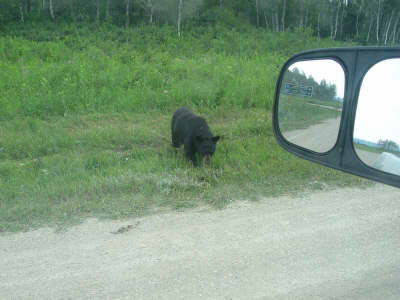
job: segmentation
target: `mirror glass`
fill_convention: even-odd
[[[400,84],[400,58],[383,60],[373,66],[367,73],[363,79],[359,95],[353,135],[353,141],[356,152],[359,157],[363,162],[372,167],[393,174],[400,175],[400,94],[399,90]]]
[[[345,83],[345,74],[343,68],[337,61],[330,59],[319,59],[297,62],[289,66],[283,76],[279,98],[278,117],[278,121],[280,130],[285,139],[292,143],[315,152],[322,153],[329,151],[335,144],[338,136],[340,124],[343,103]]]

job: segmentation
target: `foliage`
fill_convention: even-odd
[[[235,30],[206,28],[189,32],[179,39],[175,34],[173,27],[165,26],[159,29],[151,26],[127,30],[111,25],[105,25],[96,30],[81,24],[60,26],[56,32],[51,24],[42,27],[29,27],[17,28],[12,31],[12,36],[0,37],[0,65],[3,71],[0,75],[0,106],[0,119],[9,119],[19,116],[28,116],[44,118],[51,115],[63,116],[75,113],[128,111],[137,112],[152,110],[166,110],[183,105],[213,108],[221,106],[246,108],[255,107],[271,108],[274,89],[280,67],[287,56],[303,49],[334,45],[332,41],[313,38],[308,31],[300,31],[275,34],[271,32],[249,28],[244,33]]]
[[[173,110],[166,112],[154,111],[146,113],[117,113],[58,116],[42,120],[29,117],[0,122],[0,232],[19,230],[42,225],[76,222],[87,216],[106,217],[135,217],[160,209],[181,209],[203,205],[220,208],[237,199],[257,199],[259,195],[270,196],[310,189],[316,189],[362,183],[360,179],[299,159],[280,148],[273,137],[270,112],[259,108],[221,108],[214,110],[203,108],[196,110],[206,117],[214,132],[223,135],[210,168],[194,168],[183,158],[183,151],[174,152],[170,144],[170,120]]]
[[[311,89],[308,96],[319,100],[332,101],[336,101],[338,96],[337,97],[336,84],[328,82],[323,78],[320,83],[312,77],[312,75],[307,76],[305,73],[294,67],[291,71],[289,68],[285,74],[283,82],[284,84],[288,83],[294,84],[297,89],[307,88]],[[300,91],[297,90],[296,93],[298,94]]]
[[[334,41],[314,38],[308,29],[275,33],[249,26],[227,29],[222,23],[211,26],[193,26],[178,39],[174,26],[146,26],[125,29],[108,23],[97,25],[77,22],[72,24],[48,22],[34,25],[18,24],[9,28],[0,38],[0,119],[0,231],[18,230],[53,222],[72,222],[86,216],[124,217],[141,215],[159,207],[182,208],[204,204],[222,208],[233,200],[243,197],[256,199],[259,194],[272,195],[299,190],[360,183],[359,180],[296,158],[284,151],[275,143],[271,126],[271,107],[278,71],[289,55],[307,48],[319,48],[337,45]],[[187,105],[206,117],[214,132],[223,136],[216,153],[212,167],[194,169],[186,161],[180,151],[176,155],[170,148],[170,119],[173,111],[180,105]]]
[[[251,26],[278,32],[310,28],[317,37],[328,37],[333,40],[352,41],[363,44],[382,44],[387,45],[398,44],[400,39],[400,2],[396,0],[302,0],[189,0],[98,0],[94,1],[80,0],[45,0],[41,1],[23,0],[0,0],[0,30],[6,30],[15,23],[44,23],[50,21],[56,24],[63,21],[69,23],[90,22],[95,25],[104,24],[114,24],[119,26],[134,27],[146,24],[161,27],[165,25],[175,25],[180,36],[183,27],[184,32],[194,26],[214,26],[218,24],[224,24],[236,28]]]

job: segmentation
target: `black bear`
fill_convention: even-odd
[[[216,149],[216,144],[220,137],[213,135],[205,119],[195,114],[189,109],[184,107],[177,109],[173,115],[171,126],[172,136],[172,146],[178,148],[184,143],[184,148],[185,154],[193,163],[196,167],[198,164],[196,154],[207,164],[209,164],[212,156]]]

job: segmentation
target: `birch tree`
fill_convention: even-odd
[[[397,31],[399,23],[400,17],[400,15],[397,11],[395,19],[396,20],[394,24],[393,29],[391,34],[392,44],[394,44],[396,40]]]
[[[100,21],[100,0],[96,0],[96,22],[99,23]]]
[[[108,20],[110,19],[110,4],[111,0],[106,0],[105,16],[105,19]]]
[[[271,21],[271,29],[277,31],[279,31],[281,26],[279,25],[281,25],[279,21],[279,11],[278,13],[279,7],[279,1],[281,0],[258,0],[259,5],[261,10],[263,11],[266,27],[270,26],[269,25],[268,19],[272,20]],[[281,20],[282,22],[282,17]]]
[[[260,11],[259,4],[259,0],[255,0],[256,14],[256,21],[257,27],[260,27],[259,14],[259,9]]]
[[[125,13],[126,17],[125,26],[126,28],[129,27],[130,23],[130,14],[131,4],[131,0],[125,0],[126,2],[126,8]]]
[[[157,1],[155,0],[138,0],[137,2],[144,10],[147,14],[149,19],[149,23],[152,24],[153,24],[154,18],[154,14],[156,9],[157,3]]]
[[[49,0],[49,9],[50,15],[53,20],[55,20],[54,8],[53,1],[54,0]]]
[[[181,30],[182,14],[183,4],[183,0],[178,0],[178,4],[177,19],[177,24],[178,36],[181,36]]]
[[[281,30],[284,31],[285,31],[285,24],[286,12],[287,4],[286,0],[283,0],[282,10],[281,19]]]
[[[177,28],[177,33],[180,37],[182,33],[182,25],[184,21],[193,17],[197,12],[203,3],[203,0],[153,0],[150,2],[141,2],[142,4],[145,3],[152,6],[154,15],[158,15],[162,18],[164,18],[171,22],[175,24]]]
[[[384,42],[385,46],[387,44],[389,31],[392,23],[393,15],[393,10],[390,15],[390,17],[388,21],[387,22],[385,31]]]
[[[379,37],[380,27],[381,11],[381,4],[383,0],[378,0],[378,7],[376,19],[376,40],[379,45]]]

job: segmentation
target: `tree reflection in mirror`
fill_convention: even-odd
[[[357,107],[353,136],[353,141],[357,155],[366,164],[376,169],[393,174],[400,175],[400,98],[399,94],[400,76],[400,58],[395,58],[382,61],[373,66],[367,73],[362,82]]]
[[[343,102],[345,83],[345,74],[343,68],[337,61],[330,59],[319,59],[297,62],[289,66],[289,67],[283,75],[278,104],[278,120],[279,128],[284,138],[288,141],[301,147],[320,153],[324,153],[332,149],[337,140],[340,125]]]

